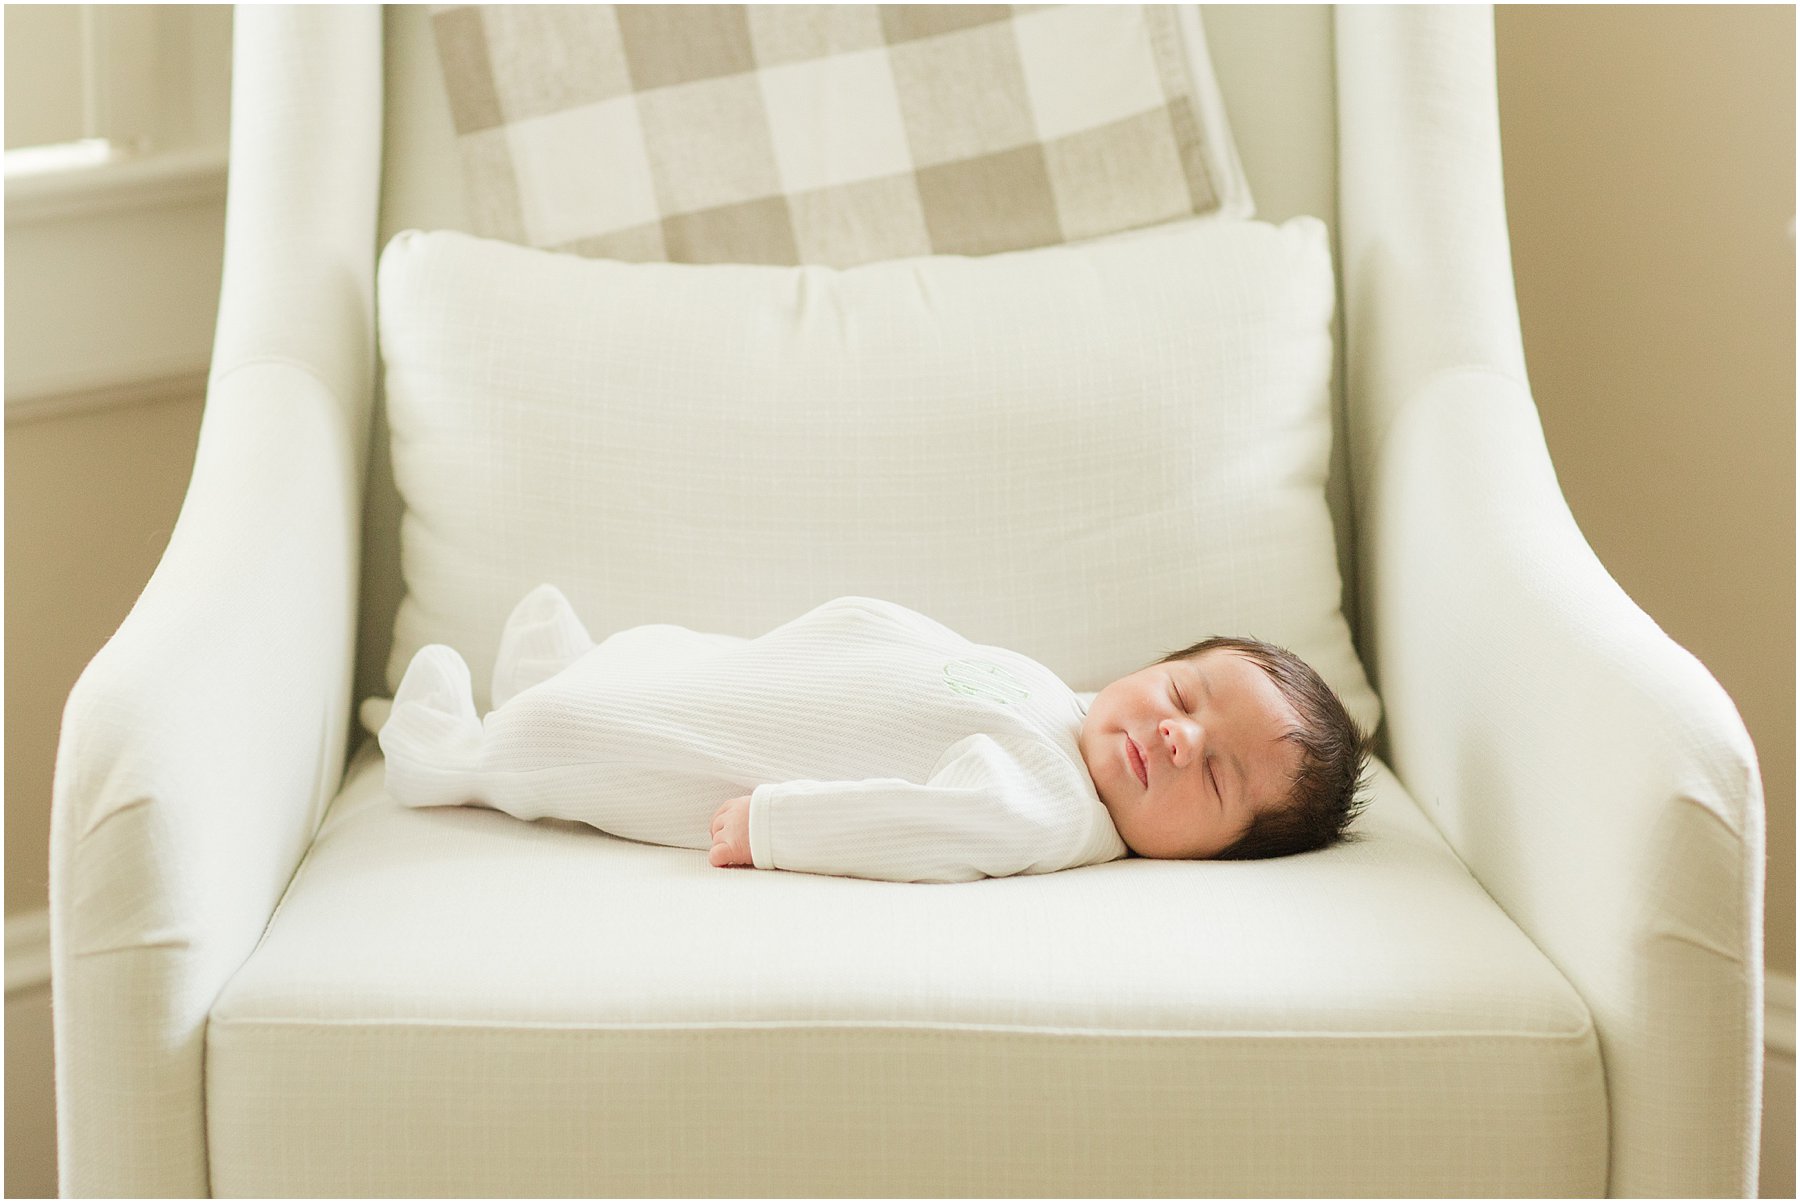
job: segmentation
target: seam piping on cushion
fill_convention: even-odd
[[[685,1032],[694,1033],[833,1029],[951,1035],[966,1034],[1054,1037],[1074,1036],[1123,1039],[1197,1038],[1295,1040],[1354,1040],[1489,1041],[1536,1040],[1582,1042],[1594,1036],[1591,1016],[1585,1014],[1582,1028],[1560,1032],[1469,1030],[1335,1032],[1296,1030],[1117,1029],[941,1023],[874,1022],[855,1020],[806,1020],[718,1023],[656,1023],[540,1022],[399,1018],[332,1019],[328,1018],[236,1018],[213,1015],[208,1022],[220,1027],[439,1027],[447,1029],[488,1029],[512,1031],[585,1032]]]

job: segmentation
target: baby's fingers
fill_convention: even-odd
[[[747,858],[742,855],[729,839],[716,838],[712,846],[709,856],[709,863],[716,867],[735,867],[748,864]]]

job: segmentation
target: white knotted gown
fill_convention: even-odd
[[[750,793],[749,834],[755,866],[898,881],[951,881],[1044,872],[1113,860],[1128,854],[1096,792],[1075,742],[1084,713],[1078,697],[1053,673],[1025,655],[971,642],[906,606],[860,597],[837,598],[755,639],[700,633],[666,623],[629,628],[595,645],[562,592],[544,584],[522,599],[507,622],[494,668],[491,712],[476,716],[469,669],[456,650],[434,643],[414,655],[379,734],[389,792],[407,806],[485,805],[520,818],[574,819],[620,837],[685,848],[710,849],[710,817],[728,799]]]

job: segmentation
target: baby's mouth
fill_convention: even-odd
[[[1147,765],[1140,750],[1133,739],[1127,733],[1128,759],[1132,771],[1144,787],[1148,787],[1148,780]]]

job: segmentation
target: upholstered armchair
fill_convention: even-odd
[[[1621,591],[1585,543],[1560,493],[1531,397],[1517,316],[1503,198],[1491,13],[1485,6],[1206,8],[1205,38],[1260,221],[1313,214],[1333,232],[1339,303],[1331,502],[1349,628],[1384,709],[1362,842],[1280,861],[1217,865],[1128,860],[1065,873],[938,887],[711,871],[700,855],[472,810],[409,812],[383,794],[380,751],[355,712],[382,694],[402,582],[402,509],[390,465],[376,327],[376,256],[401,229],[472,229],[425,7],[242,7],[236,17],[226,275],[193,482],[166,555],[130,616],[81,677],[64,713],[53,814],[51,898],[59,1171],[67,1195],[1753,1195],[1760,1088],[1763,822],[1756,754],[1724,690]]]

